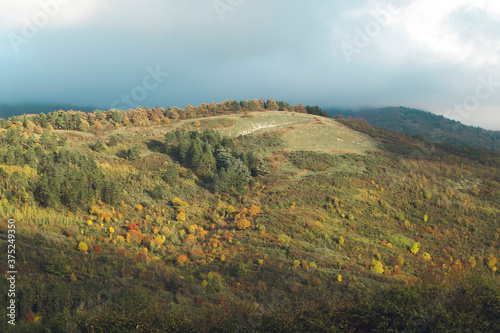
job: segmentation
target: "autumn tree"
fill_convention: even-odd
[[[279,110],[279,106],[274,99],[270,99],[266,101],[267,110],[273,111],[277,111]]]

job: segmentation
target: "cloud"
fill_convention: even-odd
[[[0,2],[0,32],[13,32],[17,33],[23,30],[27,24],[32,24],[38,27],[42,26],[47,28],[58,29],[65,28],[69,26],[84,25],[88,23],[95,14],[106,7],[106,1],[102,0],[24,0],[22,1],[4,1]]]
[[[142,83],[148,67],[159,67],[170,75],[143,99],[140,104],[157,106],[196,104],[227,99],[268,98],[282,99],[294,103],[344,107],[400,105],[423,108],[441,114],[474,92],[478,77],[498,73],[499,29],[500,6],[495,1],[473,0],[457,0],[453,2],[437,2],[429,0],[354,0],[350,1],[248,0],[216,0],[229,6],[223,13],[217,11],[212,0],[145,0],[141,2],[126,0],[69,0],[35,36],[17,45],[17,53],[8,37],[9,32],[22,33],[23,25],[42,9],[38,0],[0,2],[0,58],[2,102],[40,101],[92,105],[108,109],[113,101]],[[370,34],[367,43],[353,54],[351,62],[347,62],[340,46],[343,42],[352,43],[359,31]],[[474,117],[486,120],[500,102],[496,93],[482,103]],[[61,0],[42,0],[42,4]],[[390,17],[382,15],[389,10]]]

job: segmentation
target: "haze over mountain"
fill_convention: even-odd
[[[0,117],[6,119],[12,116],[27,114],[32,114],[47,113],[59,110],[66,110],[64,111],[72,110],[86,112],[91,112],[95,110],[95,107],[87,106],[81,106],[66,104],[43,104],[31,103],[9,104],[4,103],[0,105]]]

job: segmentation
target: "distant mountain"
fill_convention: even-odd
[[[35,114],[52,112],[56,110],[71,110],[87,112],[91,112],[95,110],[95,107],[87,106],[80,106],[69,104],[46,104],[32,103],[10,104],[0,104],[0,118],[6,119],[12,116],[27,114]]]
[[[379,109],[364,109],[356,111],[350,110],[329,109],[329,113],[333,117],[340,114],[345,117],[362,118],[372,126],[379,127],[396,131],[411,135],[418,135],[424,138],[435,141],[455,144],[465,146],[469,145],[479,148],[485,148],[500,152],[500,131],[492,131],[483,129],[478,127],[468,126],[457,121],[448,119],[443,116],[424,111],[402,107],[387,107]]]

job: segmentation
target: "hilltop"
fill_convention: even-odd
[[[345,117],[361,118],[368,122],[372,126],[379,127],[411,135],[416,135],[430,140],[464,146],[470,146],[478,148],[486,148],[500,152],[500,131],[490,131],[478,127],[468,126],[454,120],[448,119],[440,115],[436,115],[425,111],[401,107],[387,107],[379,109],[365,109],[357,111],[340,111],[336,110],[329,112],[333,116],[339,114]]]
[[[434,331],[455,331],[466,328],[484,331],[499,329],[500,291],[498,279],[500,195],[500,154],[483,150],[431,142],[396,132],[374,128],[359,120],[338,121],[309,113],[302,107],[278,111],[271,102],[239,103],[230,102],[196,107],[98,111],[92,113],[58,112],[47,115],[17,117],[1,121],[0,186],[0,245],[7,246],[7,219],[16,219],[17,296],[19,320],[16,331],[68,331],[101,332],[119,331],[226,332],[251,330],[259,332],[386,332],[392,330],[418,331],[427,326]],[[6,292],[7,282],[4,278],[0,285],[1,292]],[[8,260],[4,251],[0,260]]]

